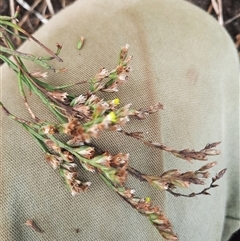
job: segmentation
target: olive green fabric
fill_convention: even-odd
[[[198,196],[194,198],[177,198],[153,189],[146,184],[129,177],[127,186],[135,188],[137,196],[151,196],[154,203],[160,205],[171,221],[180,241],[225,241],[239,226],[239,113],[238,58],[234,45],[226,32],[216,21],[201,10],[184,1],[164,0],[124,0],[120,1],[100,0],[83,0],[77,1],[54,17],[33,35],[53,50],[57,42],[64,45],[61,53],[64,63],[52,62],[56,68],[68,68],[66,72],[57,74],[49,73],[48,83],[57,85],[86,80],[94,76],[102,66],[110,70],[116,66],[120,47],[128,43],[130,47],[129,53],[134,56],[132,63],[133,70],[128,81],[117,94],[106,94],[107,97],[119,96],[122,104],[131,102],[135,108],[148,106],[159,101],[164,105],[165,109],[143,121],[132,120],[126,130],[143,131],[147,140],[159,141],[177,149],[192,148],[199,150],[209,142],[221,141],[221,156],[210,157],[209,161],[218,161],[218,165],[211,170],[212,176],[227,166],[227,174],[217,183],[221,186],[210,191],[212,196]],[[96,175],[80,170],[82,179],[92,181],[89,191],[74,197],[70,195],[58,173],[53,171],[43,159],[43,153],[27,132],[14,122],[1,113],[1,185],[0,240],[7,241],[19,240],[30,241],[35,240],[80,241],[132,241],[138,240],[159,241],[163,239],[149,221],[134,210],[117,195],[106,187]],[[98,141],[100,147],[113,153],[122,152],[130,153],[130,164],[144,173],[159,175],[168,169],[195,170],[204,164],[195,160],[192,164],[176,158],[169,154],[145,146],[138,141],[119,134],[104,133]],[[16,77],[7,66],[3,66],[1,72],[1,100],[12,113],[24,118],[30,118],[19,95]],[[29,95],[28,99],[37,116],[47,120],[55,120],[35,95]],[[20,51],[42,55],[48,54],[31,40],[21,46]],[[44,233],[34,232],[23,223],[28,219],[34,219]],[[79,51],[76,46],[80,36],[84,36],[86,40],[83,48]],[[73,89],[73,93],[84,93],[86,86],[80,86]],[[34,71],[41,68],[28,62],[29,70]],[[191,186],[189,193],[203,188]]]

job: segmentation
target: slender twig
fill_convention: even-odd
[[[34,9],[42,0],[35,0],[31,7],[27,10],[26,14],[21,18],[21,20],[18,25],[21,26],[28,20],[30,13],[32,13]]]
[[[212,178],[212,181],[209,187],[205,188],[201,191],[196,193],[184,194],[176,192],[174,192],[172,188],[168,187],[170,188],[164,189],[173,195],[177,197],[181,196],[184,197],[193,197],[199,195],[211,195],[207,191],[218,186],[218,185],[213,184],[224,175],[227,169],[226,168],[222,170],[216,175],[216,176]],[[146,183],[147,179],[144,177],[147,176],[132,167],[131,168],[129,165],[127,169],[129,173],[141,181],[145,181]]]
[[[24,75],[22,75],[25,80],[29,81],[24,83],[28,85],[32,83],[31,87],[46,105],[49,102],[47,98],[45,97],[48,96],[55,104],[56,102],[58,106],[62,106],[63,108],[63,104],[59,102],[47,94],[47,91],[36,83],[33,79],[32,77],[27,71],[24,65],[19,57],[13,56],[18,66],[18,67]],[[61,122],[65,122],[65,117],[63,118],[62,116],[64,115],[59,115],[59,112],[58,112],[54,109],[52,105],[49,104],[47,105],[50,109],[58,118]],[[39,120],[33,113],[27,102],[27,99],[24,97],[24,100],[25,104],[31,115],[36,121]],[[8,46],[11,47],[11,45]],[[9,44],[11,43],[6,43]],[[24,96],[26,95],[22,95]]]
[[[227,25],[233,21],[240,17],[240,13],[231,18],[225,21],[224,23],[225,27]]]
[[[171,189],[169,188],[165,190],[170,193],[176,197],[182,196],[183,197],[194,197],[198,195],[212,195],[208,192],[207,191],[213,188],[218,187],[218,185],[214,184],[214,183],[224,175],[227,169],[226,167],[225,169],[221,170],[216,176],[212,178],[212,182],[210,183],[209,187],[205,188],[201,191],[196,193],[194,192],[193,192],[189,194],[184,194],[176,192],[175,192]]]
[[[224,22],[223,20],[222,5],[222,0],[211,0],[212,6],[218,18],[218,20],[219,24],[223,26]]]
[[[31,9],[30,5],[26,2],[22,0],[16,0],[22,7],[28,11],[31,11]],[[43,16],[37,12],[33,10],[32,11],[35,15],[41,22],[45,24],[46,23],[49,21]]]
[[[240,44],[240,34],[237,34],[235,38],[236,39],[235,44],[236,48],[239,48]]]
[[[36,123],[28,121],[24,119],[18,117],[10,113],[7,109],[2,103],[1,101],[0,103],[0,108],[1,106],[3,110],[7,116],[16,121],[19,123],[29,125],[27,126],[32,126],[37,127],[38,125]]]
[[[66,6],[66,0],[61,0],[62,6],[64,9]]]
[[[26,31],[17,25],[7,21],[3,20],[0,19],[0,24],[2,25],[6,25],[10,27],[15,28],[19,31],[23,33],[25,35],[30,38],[34,41],[44,49],[56,59],[60,62],[62,62],[64,61],[51,50],[48,48],[38,40]]]
[[[18,66],[18,70],[16,70],[18,73],[18,81],[20,93],[23,99],[25,105],[32,118],[37,122],[41,121],[40,120],[34,113],[31,109],[28,103],[27,98],[24,91],[22,84],[22,71],[25,71],[25,67],[22,62],[21,59],[15,56],[13,56],[13,57],[16,62]],[[13,49],[13,46],[9,39],[3,34],[4,38],[5,36],[4,41],[6,45],[10,50]],[[1,50],[2,48],[2,47],[0,48]]]
[[[54,15],[55,14],[53,6],[51,2],[51,0],[46,0],[47,5],[50,13],[52,14],[50,15]]]
[[[18,46],[21,44],[21,38],[19,36],[18,30],[14,28],[13,30],[14,32],[14,37]],[[10,0],[10,8],[11,16],[14,16],[15,11],[15,7],[14,0]],[[13,24],[16,24],[16,19],[12,18],[14,19],[11,20]]]
[[[2,47],[4,46],[0,46],[0,51],[7,53],[14,56],[20,57],[20,58],[35,62],[36,63],[41,66],[45,68],[55,70],[52,66],[42,60],[45,59],[41,57],[37,57],[31,54],[23,53],[13,49]]]
[[[143,178],[143,174],[141,172],[130,166],[129,167],[128,165],[127,170],[129,173],[130,174],[136,178],[143,182],[143,181],[146,182],[146,180],[147,179]]]
[[[40,122],[40,120],[34,113],[31,109],[28,103],[27,98],[24,91],[22,82],[22,78],[21,76],[22,74],[20,70],[19,69],[18,76],[18,82],[21,96],[22,96],[24,103],[27,109],[31,116],[36,122]]]
[[[207,11],[209,14],[210,14],[213,8],[213,7],[212,3],[211,3],[208,8]]]
[[[184,159],[188,161],[197,160],[206,161],[208,155],[218,155],[221,153],[217,150],[211,148],[218,146],[217,145],[221,143],[220,142],[210,143],[212,144],[207,144],[202,150],[198,151],[188,149],[178,150],[172,148],[160,143],[156,142],[149,141],[144,139],[143,135],[142,137],[142,132],[127,132],[121,129],[118,131],[126,135],[134,138],[141,141],[142,142],[146,145],[152,147],[169,152],[175,156],[179,158]]]

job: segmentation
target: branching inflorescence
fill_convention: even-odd
[[[204,180],[210,176],[208,170],[216,165],[216,162],[209,163],[197,170],[183,173],[176,169],[167,171],[159,176],[152,176],[140,172],[129,165],[129,153],[123,153],[113,154],[107,151],[103,151],[91,144],[92,138],[97,139],[102,131],[115,131],[137,139],[147,145],[170,153],[179,158],[189,161],[195,160],[206,161],[208,156],[218,155],[219,151],[215,148],[220,142],[208,144],[200,151],[187,149],[177,150],[157,142],[145,140],[141,132],[126,132],[123,128],[129,121],[133,117],[141,120],[163,108],[162,104],[158,103],[147,108],[136,110],[129,103],[121,107],[119,98],[107,100],[99,97],[98,92],[117,92],[120,86],[126,82],[131,71],[130,62],[133,56],[128,56],[128,44],[121,48],[117,67],[110,72],[104,67],[90,80],[64,86],[54,87],[39,79],[45,77],[47,73],[35,72],[31,74],[21,60],[22,58],[30,60],[48,69],[56,71],[47,61],[53,59],[61,60],[58,56],[62,46],[57,44],[57,53],[53,52],[44,47],[52,56],[45,58],[15,51],[5,31],[10,27],[16,28],[29,38],[35,39],[19,27],[10,22],[11,18],[1,16],[0,21],[2,40],[1,52],[13,55],[14,62],[0,54],[0,58],[9,65],[17,75],[19,88],[25,104],[32,118],[31,121],[22,119],[9,112],[1,102],[2,111],[12,119],[20,124],[35,138],[45,154],[45,159],[52,168],[58,171],[63,178],[67,187],[73,196],[88,189],[91,183],[80,180],[77,166],[77,162],[86,170],[98,174],[108,187],[112,189],[141,214],[147,217],[165,239],[174,240],[178,239],[174,233],[170,222],[159,207],[153,205],[149,197],[141,198],[135,196],[135,190],[125,186],[129,174],[141,181],[145,181],[155,188],[167,191],[175,196],[193,197],[200,194],[208,195],[208,190],[217,186],[215,182],[222,177],[226,170],[222,170],[213,178],[210,186],[197,193],[183,194],[175,192],[175,188],[187,188],[192,184],[204,184]],[[29,105],[23,88],[24,84],[33,92],[39,96],[43,103],[47,105],[60,123],[52,123],[42,120],[34,114]],[[62,90],[80,83],[89,84],[89,90],[77,96]],[[63,141],[57,134],[62,134],[68,136],[68,141]]]

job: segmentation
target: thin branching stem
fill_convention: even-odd
[[[171,189],[167,189],[165,190],[176,197],[181,197],[179,196],[186,197],[194,197],[198,195],[212,195],[208,192],[207,191],[213,188],[218,187],[218,185],[214,183],[224,175],[227,170],[227,168],[226,168],[222,170],[216,175],[216,176],[212,178],[212,181],[208,187],[203,189],[202,191],[198,192],[197,193],[193,192],[189,194],[184,194],[176,192],[175,192]]]
[[[0,26],[2,25],[6,25],[14,29],[16,29],[21,32],[29,38],[31,38],[33,40],[44,49],[51,55],[55,57],[54,58],[60,62],[62,62],[64,61],[51,50],[44,45],[38,40],[30,34],[20,27],[18,25],[14,24],[11,22],[3,20],[0,19]]]

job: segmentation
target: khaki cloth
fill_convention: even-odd
[[[180,241],[225,241],[239,226],[239,105],[238,58],[234,45],[226,31],[211,17],[201,10],[184,1],[164,0],[131,0],[113,1],[82,0],[76,2],[55,16],[33,35],[53,50],[57,42],[64,45],[61,53],[64,63],[52,62],[56,68],[67,68],[68,72],[55,74],[49,73],[48,83],[58,85],[85,80],[94,76],[102,66],[110,70],[116,66],[120,47],[128,43],[130,47],[129,53],[134,56],[132,63],[133,70],[128,81],[117,94],[105,94],[109,99],[119,95],[122,104],[132,103],[135,108],[146,107],[159,101],[164,105],[164,110],[143,121],[132,120],[125,130],[132,131],[143,131],[146,139],[161,142],[176,149],[193,148],[200,151],[208,142],[220,141],[221,156],[210,157],[209,161],[218,161],[218,165],[211,170],[213,176],[223,168],[228,167],[226,175],[218,181],[219,187],[211,190],[211,196],[199,196],[192,198],[176,198],[167,193],[156,190],[130,177],[127,186],[136,189],[136,195],[142,197],[151,196],[154,203],[160,205],[169,218]],[[0,241],[31,241],[35,240],[58,241],[137,241],[152,241],[163,240],[157,231],[146,218],[134,210],[103,183],[98,176],[81,170],[82,179],[93,183],[88,191],[75,197],[71,196],[58,173],[53,171],[43,159],[43,153],[29,134],[16,123],[1,113],[1,184]],[[130,153],[130,165],[149,175],[160,175],[168,169],[195,170],[202,166],[203,162],[195,161],[191,164],[186,161],[178,159],[168,153],[147,147],[138,141],[116,133],[103,133],[97,144],[103,149],[115,154],[119,152]],[[21,117],[30,119],[19,94],[16,76],[7,66],[3,66],[1,72],[1,100],[11,112]],[[28,97],[31,106],[38,116],[46,120],[55,120],[48,110],[34,94]],[[42,55],[48,54],[31,40],[21,46],[20,51]],[[44,233],[36,233],[23,223],[28,219],[34,219]],[[76,46],[80,36],[84,36],[86,40],[83,48],[79,51]],[[75,94],[85,93],[87,86],[81,86],[71,89]],[[42,69],[32,63],[28,63],[30,71]],[[190,186],[189,192],[201,190],[202,186]]]

